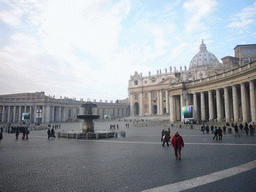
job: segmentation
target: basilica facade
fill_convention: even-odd
[[[170,67],[163,71],[159,70],[156,75],[152,75],[144,76],[136,72],[130,77],[128,90],[129,94],[130,110],[131,116],[160,116],[165,115],[169,116],[171,122],[182,121],[186,120],[184,114],[188,108],[193,111],[192,115],[189,119],[200,121],[237,122],[256,122],[256,44],[237,45],[234,49],[234,56],[228,56],[221,59],[221,64],[215,55],[208,51],[206,46],[202,40],[197,54],[192,58],[188,70],[186,66],[179,69]]]

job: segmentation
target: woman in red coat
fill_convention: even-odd
[[[185,146],[184,145],[183,138],[177,133],[179,132],[177,132],[176,131],[174,136],[171,140],[171,145],[173,146],[175,153],[176,161],[179,157],[179,160],[181,160],[181,148]]]

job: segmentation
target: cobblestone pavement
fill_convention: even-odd
[[[154,188],[210,174],[247,163],[256,160],[256,137],[247,136],[237,137],[229,135],[224,135],[222,141],[212,140],[213,134],[203,134],[198,130],[175,128],[171,128],[171,132],[179,131],[180,135],[184,137],[185,146],[182,152],[182,161],[175,161],[173,147],[162,147],[160,140],[161,131],[168,128],[163,126],[155,127],[132,127],[125,129],[124,122],[115,122],[119,124],[120,130],[126,130],[126,138],[121,137],[108,139],[92,140],[82,140],[59,138],[53,138],[47,139],[46,130],[38,131],[31,131],[28,140],[22,140],[20,135],[18,140],[15,139],[15,135],[4,133],[0,146],[0,191],[117,191],[140,191]],[[256,169],[252,170],[215,182],[186,191],[255,191],[256,187]],[[77,123],[67,123],[61,125],[61,129],[56,131],[69,130],[80,130],[80,125]],[[108,129],[110,122],[102,123],[99,122],[95,124],[96,130]]]

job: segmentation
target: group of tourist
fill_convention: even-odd
[[[220,140],[222,140],[222,133],[226,134],[226,128],[230,126],[234,128],[235,136],[236,137],[242,135],[243,130],[245,130],[246,134],[247,136],[250,130],[250,135],[253,136],[254,134],[255,126],[254,122],[251,124],[249,126],[247,122],[245,122],[244,126],[241,122],[239,125],[239,126],[235,123],[236,124],[232,123],[231,125],[227,122],[222,128],[220,127],[215,126],[211,125],[211,131],[214,135],[213,139]],[[205,131],[208,135],[209,133],[209,126],[207,125],[203,125],[202,127],[201,125],[201,130],[205,135]],[[230,134],[232,133],[232,128],[228,128],[229,135]],[[239,130],[240,128],[240,132],[239,134]]]
[[[169,143],[171,139],[171,145],[173,146],[176,160],[181,160],[181,148],[185,147],[184,146],[184,142],[183,139],[176,130],[175,134],[172,138],[172,134],[169,127],[167,131],[166,132],[163,128],[162,132],[161,141],[163,142],[162,145],[164,147],[166,143],[169,148]]]

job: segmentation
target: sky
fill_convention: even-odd
[[[128,83],[130,76],[137,72],[147,76],[150,70],[152,76],[159,70],[163,71],[171,66],[179,68],[184,66],[188,67],[193,56],[199,52],[199,47],[203,39],[209,52],[213,53],[219,60],[226,56],[234,56],[234,49],[236,45],[245,44],[256,44],[256,0],[234,0],[230,1],[222,0],[108,0],[78,0],[74,1],[66,0],[0,0],[0,94],[7,94],[44,91],[47,96],[66,97],[94,101],[124,99],[128,98]]]

